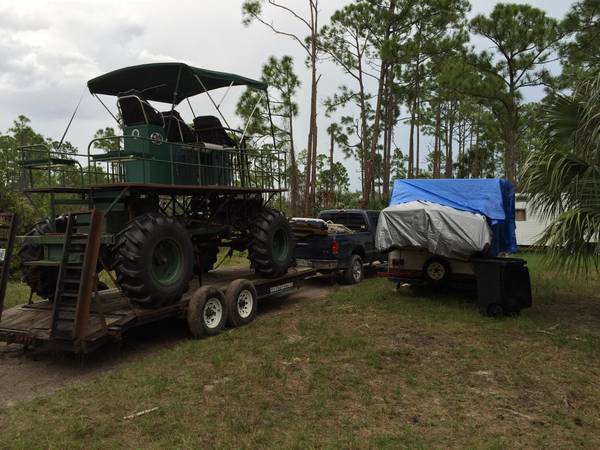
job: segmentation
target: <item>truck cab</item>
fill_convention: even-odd
[[[310,219],[296,218],[292,219],[292,228],[296,237],[295,254],[297,262],[301,265],[309,265],[315,268],[319,273],[337,273],[344,284],[354,284],[363,280],[364,268],[370,266],[377,261],[384,261],[384,256],[375,249],[375,233],[380,212],[376,210],[354,209],[321,210],[316,219]]]

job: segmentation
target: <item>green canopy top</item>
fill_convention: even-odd
[[[173,62],[174,63],[157,63],[132,66],[116,70],[100,76],[88,81],[87,86],[92,94],[117,95],[133,90],[142,93],[147,100],[177,104],[189,97],[211,90],[224,87],[245,85],[257,89],[266,90],[268,84],[238,75],[193,67],[186,64]]]

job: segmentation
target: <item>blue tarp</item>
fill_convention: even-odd
[[[515,229],[515,194],[513,186],[507,180],[495,179],[404,179],[395,181],[389,206],[414,201],[427,201],[451,207],[460,210],[474,212],[486,216],[494,234],[494,240],[490,252],[491,256],[501,252],[514,253],[518,251]]]

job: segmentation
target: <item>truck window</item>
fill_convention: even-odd
[[[364,216],[360,213],[355,213],[342,212],[338,213],[322,214],[318,217],[326,221],[331,221],[338,224],[341,224],[354,231],[363,231],[367,229],[367,225]]]
[[[346,219],[346,223],[343,224],[352,230],[357,231],[363,231],[367,229],[367,224],[363,215],[359,213],[348,213]]]

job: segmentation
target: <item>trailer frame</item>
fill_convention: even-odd
[[[88,325],[88,332],[83,338],[64,339],[52,335],[51,330],[52,302],[45,300],[29,304],[23,304],[7,309],[0,323],[0,342],[20,344],[32,348],[80,353],[89,353],[110,342],[121,342],[128,332],[141,326],[172,318],[185,319],[189,303],[196,291],[205,286],[212,286],[224,292],[233,281],[241,279],[249,280],[256,288],[258,301],[269,297],[286,295],[296,290],[303,279],[315,275],[316,271],[310,268],[291,268],[286,275],[276,278],[260,278],[250,269],[243,266],[216,270],[204,276],[204,280],[194,279],[190,284],[190,288],[178,302],[164,307],[151,309],[135,307],[123,293],[117,288],[100,291],[93,295],[92,307],[88,310],[85,319]],[[102,316],[107,326],[102,326]],[[78,303],[83,299],[79,298]]]

